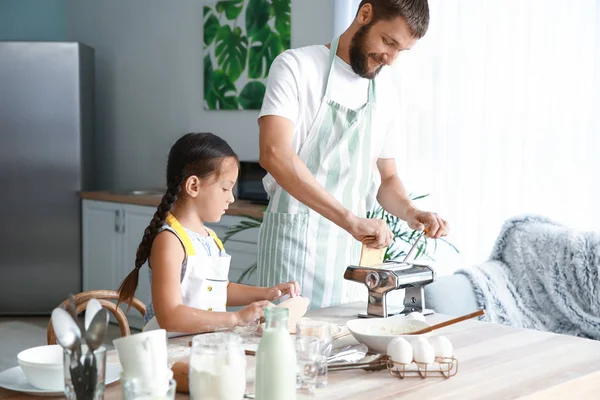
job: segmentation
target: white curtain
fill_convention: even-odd
[[[359,5],[361,0],[334,0],[334,37],[341,35],[347,28],[354,19]]]
[[[543,215],[574,228],[600,231],[600,183],[596,177],[600,171],[600,9],[600,0],[430,0],[431,20],[428,33],[412,50],[401,54],[393,69],[402,102],[403,144],[398,162],[399,173],[411,192],[431,194],[430,198],[418,203],[423,207],[440,212],[451,223],[452,231],[448,239],[460,249],[461,255],[456,255],[439,245],[437,257],[438,271],[442,274],[486,260],[503,223],[507,218],[528,213]]]

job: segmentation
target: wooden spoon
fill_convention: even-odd
[[[470,319],[480,316],[485,314],[485,310],[481,309],[477,311],[466,315],[451,319],[441,323],[433,325],[423,329],[410,333],[406,333],[406,335],[415,335],[427,333],[432,331],[438,329],[451,325]]]

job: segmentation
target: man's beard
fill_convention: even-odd
[[[349,53],[350,55],[350,64],[354,72],[361,77],[368,79],[374,79],[383,68],[383,64],[379,66],[376,70],[370,72],[368,62],[370,57],[377,60],[377,55],[373,53],[368,55],[365,48],[366,46],[366,37],[370,29],[372,24],[364,25],[356,32],[351,41]]]

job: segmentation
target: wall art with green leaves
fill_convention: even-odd
[[[265,84],[269,69],[274,59],[283,51],[290,48],[291,24],[291,0],[226,0],[217,2],[214,6],[204,6],[204,98],[205,110],[229,110],[248,109],[255,110],[261,108],[266,88]]]

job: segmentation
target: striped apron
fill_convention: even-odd
[[[275,185],[259,234],[257,279],[259,285],[269,287],[279,283],[294,280],[299,282],[303,296],[310,298],[312,309],[326,307],[357,300],[365,300],[367,295],[365,286],[343,279],[346,266],[359,263],[361,244],[348,233],[297,200],[279,186]],[[372,149],[372,119],[375,107],[375,83],[372,79],[369,84],[367,104],[357,110],[349,109],[331,99],[331,82],[339,38],[332,42],[330,52],[330,65],[323,99],[309,133],[298,154],[318,182],[344,206],[358,216],[365,217],[373,202],[373,178],[376,162]]]

